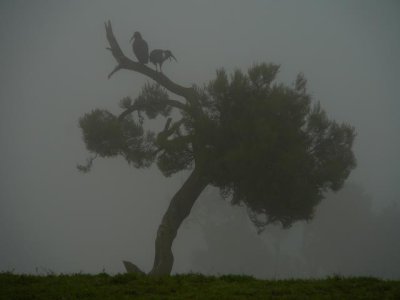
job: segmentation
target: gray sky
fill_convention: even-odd
[[[246,69],[255,62],[272,62],[281,64],[280,80],[291,84],[298,72],[304,72],[315,100],[319,100],[330,117],[354,125],[358,133],[355,150],[359,165],[348,180],[361,186],[372,199],[374,207],[380,209],[394,202],[400,203],[400,128],[398,88],[400,84],[400,3],[396,1],[271,1],[43,1],[9,1],[0,2],[0,166],[0,271],[14,269],[19,272],[34,272],[35,268],[46,268],[59,272],[99,272],[103,267],[110,272],[122,271],[121,259],[130,259],[148,271],[152,264],[154,239],[157,227],[171,197],[185,178],[185,173],[167,180],[154,168],[147,170],[134,170],[121,159],[97,160],[91,173],[84,175],[76,171],[76,164],[84,162],[87,156],[78,126],[79,117],[95,108],[105,108],[118,113],[118,101],[127,94],[135,97],[147,79],[136,73],[120,71],[107,81],[107,75],[116,64],[106,48],[104,21],[111,19],[116,36],[126,53],[132,57],[129,39],[134,31],[140,31],[151,48],[171,49],[179,61],[164,64],[163,70],[171,79],[184,85],[205,83],[214,77],[216,68],[223,67],[230,71],[236,68]],[[181,258],[176,264],[175,271],[186,271],[191,268],[188,253],[197,247],[204,247],[203,239],[195,239],[190,245],[178,237],[176,248]]]

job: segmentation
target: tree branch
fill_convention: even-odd
[[[110,46],[109,50],[111,51],[113,56],[118,64],[114,69],[108,76],[109,79],[115,72],[121,69],[125,69],[134,71],[142,74],[152,79],[158,83],[171,92],[185,98],[190,102],[195,98],[195,92],[193,88],[184,87],[175,83],[162,73],[154,70],[150,68],[143,64],[133,61],[124,55],[113,33],[111,23],[110,21],[105,23],[106,35],[108,41]]]
[[[126,116],[135,111],[141,111],[145,110],[145,107],[143,105],[139,105],[135,103],[125,110],[118,116],[118,120],[120,121],[124,119]],[[186,105],[176,100],[167,99],[165,102],[166,104],[171,106],[172,107],[177,108],[181,110],[183,110],[187,112],[189,111]]]
[[[178,134],[179,136],[171,140],[168,140],[169,137],[175,133],[179,132],[179,127],[184,123],[184,119],[182,119],[176,122],[171,126],[172,118],[168,118],[163,131],[159,132],[157,136],[157,144],[162,146],[159,148],[166,148],[162,145],[164,145],[168,143],[180,141],[190,141],[192,137],[190,135],[182,136]]]
[[[121,65],[117,65],[113,70],[108,76],[108,78],[109,80],[111,76],[116,72],[122,68]]]
[[[182,119],[176,122],[171,126],[170,126],[172,119],[173,118],[168,118],[164,130],[158,134],[158,138],[165,139],[165,140],[174,133],[178,131],[179,127],[183,124],[184,120],[185,119]]]
[[[169,99],[165,101],[167,105],[170,105],[172,107],[177,108],[184,111],[188,111],[188,109],[186,105],[182,103],[177,100],[175,100]]]

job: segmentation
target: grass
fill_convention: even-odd
[[[337,276],[325,279],[313,280],[260,280],[247,276],[237,276],[229,275],[218,277],[206,276],[194,274],[159,277],[151,277],[133,274],[127,274],[111,276],[104,273],[96,275],[77,274],[73,275],[56,275],[52,274],[44,276],[20,275],[9,273],[0,273],[0,299],[50,299],[54,300],[85,299],[219,299],[354,299],[400,299],[400,281],[389,281],[372,278],[344,278]]]

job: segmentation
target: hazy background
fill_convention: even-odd
[[[121,70],[108,81],[106,76],[116,64],[106,48],[104,21],[111,19],[116,37],[126,54],[133,57],[129,40],[134,31],[140,31],[151,48],[171,49],[179,61],[164,64],[163,71],[173,80],[184,85],[201,84],[213,78],[217,68],[224,67],[229,71],[239,68],[246,69],[256,62],[271,62],[281,64],[280,81],[291,84],[298,72],[304,72],[315,100],[319,100],[330,117],[353,124],[358,132],[355,148],[358,164],[343,192],[330,196],[320,207],[315,220],[308,225],[298,224],[287,232],[271,227],[258,237],[242,210],[220,201],[215,190],[207,189],[182,227],[174,244],[175,262],[173,272],[244,273],[261,277],[324,276],[332,273],[400,278],[400,211],[400,121],[399,114],[400,58],[400,1],[377,1],[227,1],[11,1],[1,0],[0,8],[0,271],[14,270],[22,273],[64,272],[124,272],[121,260],[132,260],[147,272],[152,266],[156,230],[170,199],[187,175],[183,173],[169,179],[164,178],[157,169],[139,170],[130,167],[121,159],[97,160],[91,173],[83,175],[75,167],[87,158],[78,123],[79,117],[95,108],[103,108],[119,113],[118,100],[127,95],[135,97],[147,79],[136,73]]]

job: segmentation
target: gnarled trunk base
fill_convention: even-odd
[[[174,257],[171,249],[178,230],[183,221],[189,214],[195,202],[208,183],[204,175],[199,170],[195,168],[182,186],[171,200],[170,204],[166,212],[158,229],[155,245],[155,256],[153,268],[149,273],[149,275],[168,275],[171,273],[174,261]],[[125,268],[128,273],[134,273],[143,274],[145,273],[134,264],[127,261],[123,261]]]
[[[183,221],[189,214],[195,202],[201,193],[208,184],[208,182],[201,172],[195,168],[187,179],[183,185],[173,197],[158,229],[155,245],[155,258],[153,267],[149,274],[154,275],[170,275],[174,261],[174,257],[171,249],[178,230]]]

